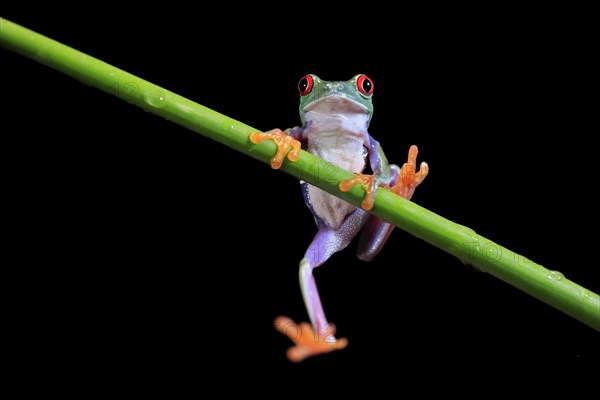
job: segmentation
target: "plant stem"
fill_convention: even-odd
[[[249,134],[258,130],[106,63],[0,17],[0,45],[135,105],[263,162],[267,164],[276,152],[276,145],[269,140],[255,146],[249,139]],[[561,311],[600,332],[600,296],[568,279],[558,272],[550,270],[479,235],[469,228],[452,222],[386,190],[379,190],[371,213],[460,259],[464,262],[490,274]],[[358,186],[347,192],[339,191],[338,183],[355,175],[302,150],[297,162],[285,161],[281,170],[297,178],[317,186],[359,207],[365,194],[364,189]]]

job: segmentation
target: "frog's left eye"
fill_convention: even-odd
[[[314,84],[314,80],[313,76],[309,74],[310,75],[306,75],[302,78],[300,80],[298,84],[298,90],[301,96],[305,96],[311,92]]]
[[[357,88],[359,92],[366,96],[370,96],[372,95],[374,90],[374,86],[373,82],[368,76],[364,75],[360,75],[357,79],[356,82]]]

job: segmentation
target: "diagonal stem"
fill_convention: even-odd
[[[268,164],[277,150],[276,145],[269,140],[256,145],[249,140],[249,136],[255,129],[111,65],[0,17],[0,46],[11,50],[135,105],[263,162]],[[558,272],[550,270],[479,235],[470,228],[454,223],[386,190],[379,190],[371,213],[475,267],[490,274],[561,311],[600,332],[600,296],[568,279]],[[321,188],[359,207],[365,195],[364,188],[357,186],[344,193],[337,187],[341,181],[349,179],[355,175],[304,151],[300,151],[297,162],[284,161],[280,170]]]

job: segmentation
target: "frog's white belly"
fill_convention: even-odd
[[[313,121],[313,126],[307,131],[307,151],[326,160],[343,169],[356,173],[362,172],[365,167],[365,158],[366,152],[365,148],[368,144],[368,136],[366,132],[366,115],[357,115],[352,118],[345,116],[341,118],[334,118],[330,115],[322,120]],[[311,205],[317,216],[333,229],[339,229],[348,214],[355,210],[355,206],[312,185],[308,185],[307,194]],[[322,171],[325,175],[328,171]]]
[[[351,172],[358,173],[364,169],[365,163],[364,157],[365,153],[364,147],[368,145],[368,136],[367,132],[368,116],[363,113],[354,113],[335,111],[331,109],[331,104],[308,112],[305,117],[309,124],[306,132],[306,136],[308,144],[307,151]]]
[[[331,163],[340,168],[356,173],[363,171],[365,164],[365,152],[364,139],[360,137],[345,135],[337,135],[321,134],[308,140],[307,151]]]

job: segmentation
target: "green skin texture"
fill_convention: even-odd
[[[334,84],[340,86],[335,94],[348,98],[365,107],[365,111],[367,115],[367,127],[372,119],[374,109],[373,107],[372,96],[366,96],[357,90],[356,82],[360,74],[358,74],[348,81],[340,81],[332,82],[321,80],[317,75],[312,75],[314,82],[314,86],[312,90],[309,94],[300,97],[299,112],[302,125],[306,125],[306,107],[323,97],[329,94],[329,90],[325,89],[327,84]],[[381,166],[379,179],[382,181],[387,181],[389,177],[389,163],[385,155],[381,146],[376,146],[376,154]]]
[[[365,107],[368,123],[371,119],[373,114],[373,109],[372,96],[367,96],[358,91],[356,87],[357,78],[361,75],[355,75],[352,79],[345,81],[330,82],[321,80],[318,76],[312,75],[314,81],[313,88],[307,95],[300,97],[299,112],[302,124],[306,124],[305,115],[305,108],[310,104],[311,104],[330,93],[326,88],[326,84],[334,83],[340,87],[336,90],[337,95],[347,97],[360,104]]]

